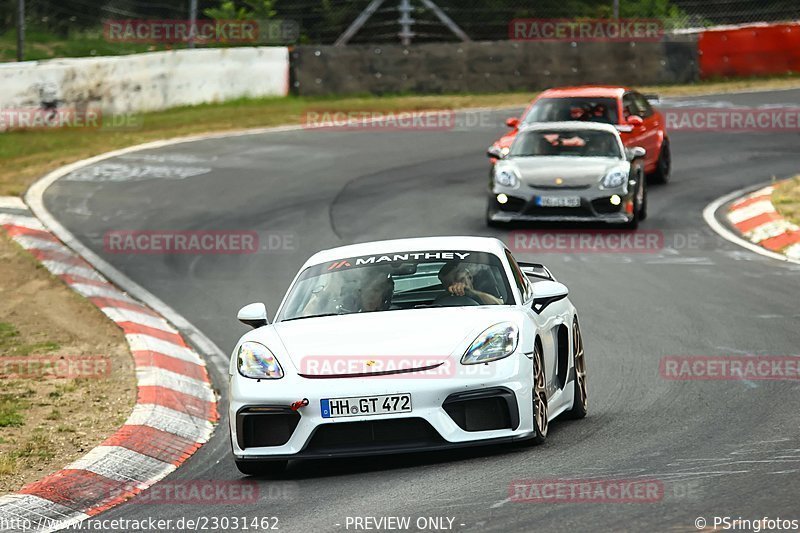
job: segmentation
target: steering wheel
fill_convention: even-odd
[[[435,298],[434,304],[444,306],[476,306],[481,304],[472,298],[468,296],[459,296],[449,294]]]

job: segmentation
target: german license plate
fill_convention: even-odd
[[[543,207],[580,207],[580,197],[574,196],[536,196],[536,205]]]
[[[322,418],[328,418],[362,416],[411,412],[411,394],[404,393],[402,394],[340,398],[320,399]]]

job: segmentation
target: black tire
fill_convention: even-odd
[[[284,473],[288,463],[288,460],[264,461],[251,461],[235,460],[236,466],[241,473],[249,476],[270,477],[276,477]]]
[[[622,228],[628,230],[636,230],[639,225],[640,218],[638,209],[634,209],[633,218],[628,222],[620,224]]]
[[[653,183],[662,184],[666,184],[669,182],[671,173],[671,151],[668,138],[665,138],[662,143],[657,164],[656,169],[649,177]]]
[[[587,378],[584,347],[581,333],[577,318],[575,317],[573,323],[572,337],[573,339],[573,360],[575,375],[573,402],[572,409],[566,412],[567,418],[578,419],[583,418],[587,415],[588,407]]]
[[[639,220],[642,221],[647,218],[647,196],[646,179],[643,183],[644,191],[642,204],[640,207]]]
[[[530,444],[537,445],[544,443],[546,439],[549,427],[548,416],[548,402],[546,394],[546,377],[541,342],[537,339],[534,347],[533,368],[533,417],[534,435],[530,440]]]
[[[641,220],[646,217],[647,201],[647,194],[645,180],[641,177],[638,185],[640,189],[634,196],[634,201],[633,218],[628,222],[622,224],[623,229],[635,230],[637,229]],[[641,201],[638,197],[641,191]]]

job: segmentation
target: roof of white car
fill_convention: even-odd
[[[489,237],[459,236],[438,236],[430,237],[410,238],[369,242],[350,245],[319,251],[306,261],[305,267],[326,262],[354,257],[394,253],[421,251],[480,251],[493,253],[501,257],[505,249],[504,243],[498,239]]]
[[[564,121],[562,122],[535,122],[524,125],[520,127],[520,131],[541,130],[586,130],[607,131],[618,135],[620,133],[614,125],[596,122],[584,121]]]

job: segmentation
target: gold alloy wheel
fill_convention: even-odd
[[[546,437],[548,430],[548,403],[546,393],[546,378],[544,369],[542,349],[540,343],[536,342],[534,349],[534,396],[533,400],[534,406],[534,419],[536,435],[537,440],[542,441]]]
[[[575,397],[576,402],[580,402],[578,411],[587,412],[588,406],[587,383],[584,350],[582,336],[576,319],[573,324],[573,346],[574,358],[575,380],[575,385],[577,389]],[[573,406],[574,411],[577,406]]]

